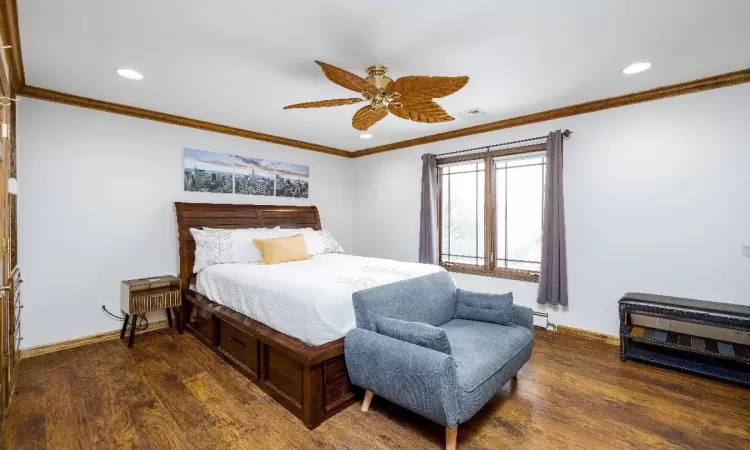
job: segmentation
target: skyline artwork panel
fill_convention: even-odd
[[[291,163],[272,161],[260,158],[216,153],[200,150],[184,148],[184,190],[194,192],[229,193],[248,195],[273,196],[299,198],[309,198],[309,166]]]

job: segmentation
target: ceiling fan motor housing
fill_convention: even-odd
[[[388,68],[383,65],[374,65],[367,68],[366,71],[368,75],[366,81],[370,84],[375,86],[380,89],[385,89],[386,87],[392,80],[391,78],[387,76]]]

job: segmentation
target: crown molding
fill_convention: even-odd
[[[474,126],[354,151],[348,151],[298,140],[267,134],[125,105],[88,98],[32,86],[23,86],[18,94],[28,97],[171,124],[277,144],[349,158],[355,158],[484,133],[567,117],[667,98],[726,87],[750,82],[750,69],[737,71],[677,84],[659,87],[644,91],[577,104]]]
[[[677,84],[654,88],[649,90],[582,103],[502,120],[479,125],[421,137],[354,151],[351,157],[356,158],[421,145],[484,133],[567,117],[646,102],[741,84],[750,82],[750,69],[737,71]]]
[[[223,125],[150,110],[60,92],[27,85],[20,90],[21,96],[113,113],[202,130],[256,140],[348,158],[352,157],[352,152],[307,142]]]
[[[16,94],[25,83],[25,76],[22,58],[18,20],[17,5],[16,0],[2,0],[0,3],[0,31],[2,34],[2,41],[4,45],[11,45],[10,49],[0,50],[5,52],[4,57],[8,64],[10,79],[10,91]]]

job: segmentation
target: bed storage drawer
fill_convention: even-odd
[[[256,377],[258,376],[258,341],[254,338],[228,323],[224,321],[220,321],[220,327],[219,348],[225,352],[247,369]]]
[[[352,393],[351,386],[343,355],[335,359],[330,360],[325,363],[325,408],[326,412],[330,411],[349,399],[353,398],[354,394]]]
[[[264,381],[267,386],[277,391],[285,394],[297,408],[301,408],[303,399],[302,392],[302,387],[303,367],[301,363],[287,356],[283,353],[271,347],[265,347],[268,349],[265,354],[265,362]]]
[[[213,344],[214,341],[214,332],[213,315],[208,311],[203,309],[196,305],[189,303],[186,304],[191,306],[187,317],[189,326],[199,333],[203,337]]]

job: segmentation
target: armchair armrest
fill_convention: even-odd
[[[530,308],[514,304],[513,307],[514,320],[514,324],[517,325],[522,326],[528,329],[533,333],[533,310]]]
[[[455,362],[452,356],[363,329],[357,328],[350,331],[345,338],[345,358],[351,382],[414,412],[446,426],[452,426],[457,423],[458,417],[457,380],[455,370]]]

